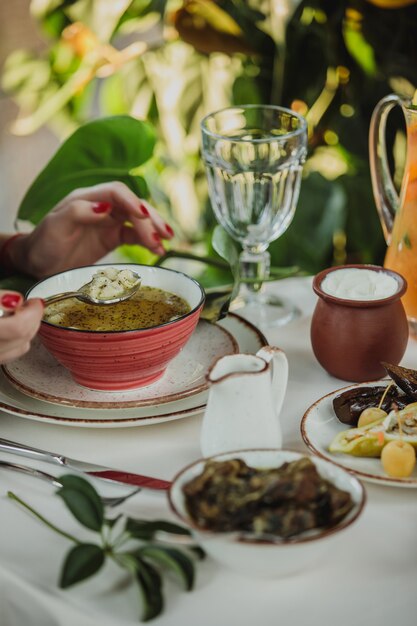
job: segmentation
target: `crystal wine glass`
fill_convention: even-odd
[[[245,306],[244,314],[255,322],[265,325],[283,325],[297,314],[297,309],[289,302],[262,291],[263,282],[269,276],[270,260],[268,246],[285,232],[293,218],[299,194],[302,170],[307,151],[307,124],[303,117],[284,107],[261,105],[244,105],[223,109],[210,114],[201,121],[202,139],[202,154],[206,167],[210,199],[217,220],[233,238],[241,244],[240,265],[240,276],[243,281],[238,297],[232,304],[232,310]]]

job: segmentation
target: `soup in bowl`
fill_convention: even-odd
[[[180,352],[196,327],[204,302],[204,291],[197,281],[183,273],[161,267],[132,264],[111,264],[112,269],[129,270],[138,274],[141,279],[141,286],[137,293],[126,301],[108,305],[88,304],[73,298],[47,306],[39,332],[40,339],[48,351],[64,366],[69,370],[74,380],[79,384],[95,390],[123,390],[149,385],[161,377],[170,361]],[[98,271],[105,270],[110,266],[93,265],[69,270],[47,278],[37,283],[27,294],[28,298],[39,297],[45,299],[58,293],[76,291],[95,277]]]

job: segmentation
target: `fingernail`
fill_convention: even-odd
[[[149,216],[149,212],[147,208],[142,204],[140,206],[141,211],[143,216],[147,217]]]
[[[97,202],[92,205],[92,210],[96,213],[100,214],[109,212],[111,209],[111,203],[107,202]]]
[[[9,293],[11,294],[5,294],[1,297],[0,302],[3,307],[9,309],[14,309],[22,302],[23,298],[22,296],[15,294]]]
[[[174,235],[174,231],[173,230],[169,224],[165,223],[165,228],[168,234],[172,237]]]
[[[152,237],[157,243],[161,243],[161,239],[160,235],[156,232],[153,232],[151,236],[152,236]]]

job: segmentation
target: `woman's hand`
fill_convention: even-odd
[[[118,246],[124,244],[141,244],[156,254],[164,254],[162,239],[171,239],[174,233],[170,226],[164,222],[155,209],[146,202],[140,199],[125,185],[119,181],[76,190],[63,199],[41,222],[31,234],[19,237],[14,241],[9,253],[13,266],[21,272],[41,278],[70,268],[94,263]]]
[[[24,299],[22,295],[17,292],[6,291],[0,290],[0,363],[5,363],[14,359],[22,355],[28,351],[30,347],[30,342],[37,332],[43,315],[43,302],[39,299],[32,299],[24,303]]]

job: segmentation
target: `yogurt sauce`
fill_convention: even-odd
[[[322,291],[329,295],[344,299],[369,301],[387,298],[395,294],[399,288],[398,281],[386,272],[372,270],[364,268],[342,268],[328,273],[321,285]]]

